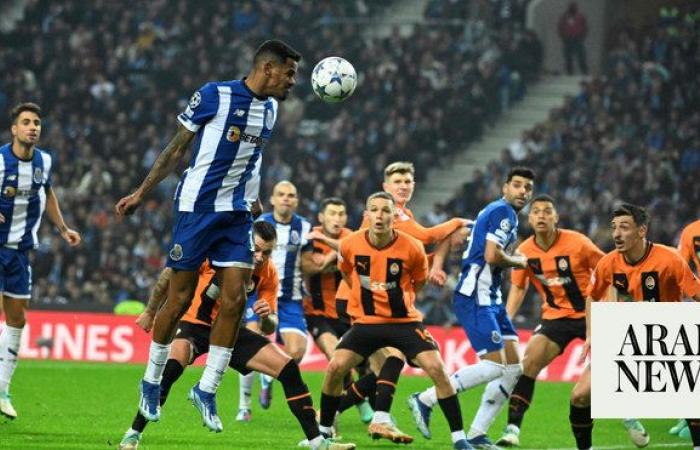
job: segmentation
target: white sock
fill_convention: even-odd
[[[387,412],[379,411],[375,411],[373,415],[372,422],[373,423],[391,423],[391,417],[389,413]]]
[[[150,343],[149,355],[149,359],[144,377],[145,382],[160,384],[170,348],[170,344],[159,344],[153,341]]]
[[[272,382],[273,382],[274,378],[268,375],[261,373],[259,374],[260,380],[261,388],[265,389],[269,387]]]
[[[217,346],[210,346],[207,358],[205,369],[200,380],[199,386],[202,391],[212,393],[216,392],[230,360],[233,348],[228,348]]]
[[[239,409],[251,409],[251,402],[252,388],[254,380],[254,372],[251,372],[246,375],[239,374]]]
[[[505,370],[503,365],[487,360],[481,360],[475,364],[462,368],[449,377],[452,385],[458,393],[500,377],[502,376]],[[437,394],[434,386],[422,392],[419,396],[419,400],[426,405],[432,408],[438,403]]]
[[[17,328],[6,325],[0,337],[0,393],[5,393],[9,391],[9,385],[17,365],[21,336],[24,328]]]
[[[319,424],[319,431],[325,435],[330,436],[334,435],[333,434],[333,429],[334,428],[330,427],[323,426]]]
[[[127,432],[127,434],[131,435],[134,434],[141,434],[141,432],[137,431],[132,428],[128,428],[130,429]]]
[[[464,431],[463,430],[459,430],[451,433],[452,442],[453,444],[461,440],[465,440],[466,439],[466,435]]]
[[[480,407],[472,423],[469,433],[470,438],[487,433],[490,427],[493,422],[513,390],[522,372],[522,368],[520,364],[512,364],[505,367],[504,373],[500,378],[492,380],[487,386],[482,396]]]

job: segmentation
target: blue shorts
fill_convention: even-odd
[[[29,299],[31,296],[32,282],[32,273],[28,257],[27,251],[11,249],[4,246],[0,248],[0,292],[4,295],[19,299]]]
[[[504,304],[483,306],[477,304],[476,299],[472,297],[468,297],[456,292],[454,296],[454,312],[465,331],[475,352],[480,356],[487,353],[504,349],[504,340],[518,340],[517,332],[507,314]]]
[[[230,211],[209,213],[177,212],[173,229],[172,243],[168,255],[167,266],[177,270],[194,271],[198,270],[203,261],[208,258],[214,267],[230,267],[253,268],[253,253],[254,249],[252,229],[252,219],[251,214],[247,212]]]
[[[278,313],[279,323],[277,333],[277,341],[281,343],[281,333],[296,333],[302,336],[306,337],[307,327],[301,300],[297,301],[280,298],[278,300]]]

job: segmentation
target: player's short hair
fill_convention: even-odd
[[[401,174],[411,174],[413,177],[415,174],[415,169],[413,163],[406,161],[398,161],[390,164],[384,169],[384,180],[388,179],[392,175],[396,173]]]
[[[393,198],[392,195],[384,191],[379,191],[370,195],[367,199],[366,204],[368,205],[371,201],[375,199],[380,198],[388,200],[392,203],[392,205],[395,203]]]
[[[327,206],[332,205],[341,206],[347,209],[346,203],[341,198],[337,197],[330,197],[323,199],[320,204],[319,211],[319,212],[323,213],[327,207]]]
[[[264,221],[258,221],[253,224],[254,233],[261,238],[264,242],[271,242],[277,240],[277,234],[275,228],[271,223]]]
[[[536,176],[534,170],[528,167],[520,166],[516,166],[518,167],[514,167],[508,172],[507,177],[505,182],[508,183],[516,176],[518,176],[534,181]]]
[[[280,64],[284,64],[288,58],[298,62],[301,60],[301,54],[288,44],[278,39],[272,39],[264,42],[258,47],[254,54],[253,63],[256,65],[267,58],[273,59]]]
[[[628,203],[623,203],[613,210],[612,216],[613,218],[623,216],[631,216],[638,227],[643,225],[648,227],[649,223],[649,215],[646,208],[636,205]]]
[[[556,207],[556,203],[553,197],[547,194],[539,194],[531,199],[530,204],[532,204],[536,202],[546,202],[550,203],[554,206]]]
[[[10,112],[11,123],[15,124],[18,118],[22,112],[29,111],[34,113],[41,118],[41,108],[37,104],[30,102],[26,102],[15,105]]]

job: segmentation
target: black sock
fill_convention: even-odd
[[[396,389],[396,384],[404,365],[404,361],[396,357],[388,357],[381,369],[379,376],[377,380],[375,410],[389,413],[393,400],[393,396]]]
[[[571,426],[577,445],[577,449],[588,449],[592,447],[592,435],[593,421],[591,417],[591,407],[577,407],[572,404],[570,406],[570,420]]]
[[[177,379],[182,375],[184,368],[179,362],[174,359],[168,359],[165,366],[161,383],[160,402],[161,407],[165,402],[172,386]],[[138,411],[132,423],[131,428],[139,432],[143,432],[147,424],[146,420]]]
[[[692,419],[686,419],[689,429],[693,446],[700,446],[700,419],[696,418]]]
[[[320,404],[321,410],[320,425],[326,427],[332,427],[335,417],[341,398],[340,396],[333,396],[326,394],[322,392]]]
[[[351,370],[344,378],[343,381],[343,385],[344,389],[346,389],[350,387],[354,380],[353,379],[353,375]]]
[[[508,417],[508,424],[512,424],[520,428],[525,414],[531,403],[534,391],[535,379],[532,378],[525,375],[521,375],[510,397]]]
[[[463,421],[460,406],[456,394],[442,399],[438,399],[438,402],[442,411],[446,418],[451,432],[454,432],[463,430]]]
[[[375,374],[371,372],[351,384],[346,388],[346,392],[342,396],[338,411],[342,413],[344,411],[355,405],[360,403],[373,392],[376,392],[376,384],[377,378]]]
[[[312,399],[307,386],[303,381],[298,365],[294,360],[290,360],[282,370],[277,378],[283,387],[288,405],[291,411],[298,421],[307,439],[311,440],[320,434],[315,416]]]

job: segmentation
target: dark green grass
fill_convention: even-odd
[[[137,384],[143,373],[143,365],[127,365],[21,361],[12,384],[13,402],[20,416],[16,421],[0,420],[0,449],[99,449],[116,448],[125,430],[130,426],[137,402]],[[225,377],[219,392],[219,409],[225,428],[223,433],[213,434],[202,427],[198,414],[186,399],[186,392],[197,380],[201,373],[201,368],[190,368],[173,388],[168,403],[164,406],[161,423],[148,425],[140,449],[254,449],[261,450],[294,449],[303,436],[296,422],[285,405],[280,384],[276,384],[272,407],[264,412],[254,400],[252,424],[238,424],[234,420],[238,402],[238,376],[231,372]],[[526,418],[521,438],[522,447],[528,449],[574,448],[568,422],[568,395],[572,385],[565,383],[538,383],[533,404]],[[414,435],[416,441],[408,448],[447,450],[451,448],[446,422],[438,410],[433,417],[433,440],[424,440],[415,429],[405,403],[407,395],[430,385],[427,379],[418,377],[403,377],[399,383],[392,412],[403,430]],[[350,410],[341,418],[340,431],[344,439],[355,442],[359,449],[389,449],[397,446],[387,441],[373,441],[366,435],[366,426],[361,423],[355,410]],[[594,441],[596,448],[633,448],[620,421],[600,420],[595,424]],[[650,448],[692,448],[688,443],[666,433],[675,420],[652,421],[648,419],[645,424],[652,437]],[[481,394],[481,390],[463,394],[460,398],[466,425],[471,422]],[[304,377],[311,389],[317,406],[323,373],[305,373]],[[497,439],[505,420],[505,411],[493,426],[490,437]]]

